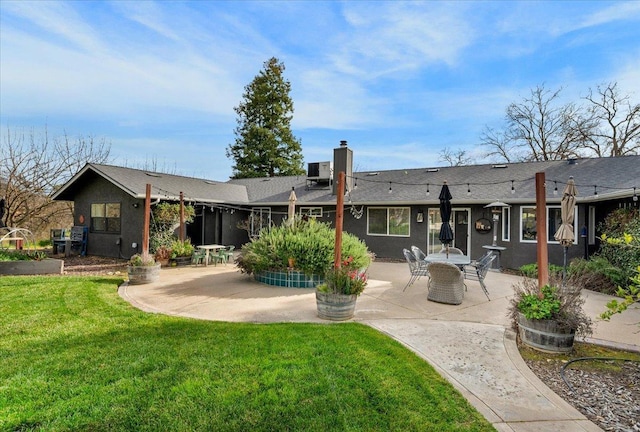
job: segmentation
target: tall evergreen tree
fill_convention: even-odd
[[[290,127],[293,111],[293,102],[289,95],[291,84],[282,77],[286,66],[274,57],[264,63],[264,68],[245,89],[242,102],[235,109],[238,125],[234,131],[236,138],[234,143],[229,145],[226,152],[227,157],[234,159],[233,178],[268,177],[305,174],[300,142],[292,133]]]

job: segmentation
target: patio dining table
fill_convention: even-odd
[[[451,253],[447,255],[446,253],[435,253],[427,255],[423,260],[428,263],[435,262],[445,262],[450,263],[462,268],[466,265],[470,265],[471,261],[470,257],[467,255],[453,254]]]
[[[210,251],[214,251],[215,252],[221,249],[225,249],[226,247],[227,246],[216,244],[211,244],[207,245],[200,245],[196,247],[199,249],[205,250],[205,266],[208,266],[209,261],[209,257]]]

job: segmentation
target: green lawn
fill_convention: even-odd
[[[149,314],[134,309],[117,295],[119,279],[103,277],[0,277],[0,431],[50,430],[135,431],[153,430],[278,431],[416,430],[423,431],[488,431],[494,428],[425,362],[398,343],[368,327],[353,323],[329,325],[305,324],[244,324],[209,322]]]

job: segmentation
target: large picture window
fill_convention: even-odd
[[[367,231],[368,235],[397,236],[408,237],[410,234],[410,207],[389,207],[387,208],[368,208],[368,222]]]
[[[121,229],[121,207],[120,203],[95,203],[91,205],[91,230],[94,232],[98,232],[119,233]]]
[[[520,242],[535,242],[537,239],[536,212],[535,207],[521,207],[520,230]],[[559,242],[555,240],[554,236],[562,222],[561,215],[561,208],[558,206],[547,206],[546,212],[547,218],[546,228],[547,230],[547,243],[558,244]],[[574,238],[577,239],[577,227],[574,222]],[[577,220],[577,206],[574,211],[574,221]],[[577,244],[577,240],[574,240],[574,244]]]

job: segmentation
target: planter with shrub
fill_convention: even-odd
[[[588,336],[592,333],[592,321],[584,312],[582,308],[584,300],[580,295],[580,289],[569,287],[559,288],[554,284],[546,285],[539,289],[535,280],[531,279],[525,279],[514,286],[515,294],[510,303],[509,312],[514,327],[522,343],[533,348],[547,352],[571,352],[575,335]]]
[[[127,268],[128,272],[129,284],[135,285],[136,284],[145,284],[154,282],[159,278],[161,265],[155,262],[154,258],[149,255],[134,254],[130,259]]]

